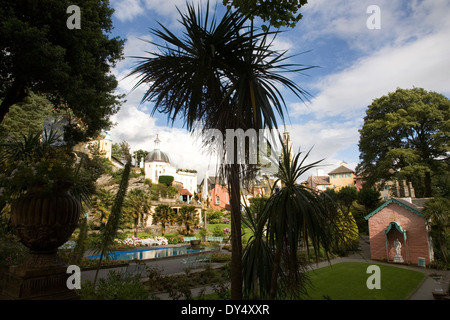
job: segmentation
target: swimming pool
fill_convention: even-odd
[[[161,258],[195,253],[213,251],[218,249],[215,247],[207,247],[199,249],[192,249],[188,247],[184,246],[185,247],[176,247],[156,248],[142,249],[138,250],[126,251],[119,251],[113,252],[109,254],[111,260],[131,260],[136,259],[141,260]],[[96,255],[87,256],[87,259],[100,259],[100,254]]]

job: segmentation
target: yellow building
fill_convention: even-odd
[[[356,178],[355,172],[347,167],[347,163],[345,162],[341,162],[340,166],[337,168],[328,173],[328,174],[330,178],[330,188],[334,189],[337,191],[346,186],[353,187],[355,187],[355,176]]]

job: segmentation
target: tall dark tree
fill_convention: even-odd
[[[441,94],[419,88],[412,89],[400,89],[374,100],[367,110],[363,126],[360,130],[360,138],[359,145],[361,161],[356,170],[361,173],[370,185],[382,179],[395,179],[412,182],[417,196],[432,197],[432,175],[439,175],[446,169],[446,162],[449,158],[450,126],[450,100]]]
[[[131,158],[130,156],[124,168],[124,169],[117,193],[116,194],[107,223],[100,231],[99,239],[96,250],[100,255],[94,280],[94,286],[97,280],[98,274],[104,256],[107,260],[109,258],[109,254],[112,250],[114,243],[115,238],[122,218],[123,212],[123,206],[127,192],[129,177],[131,166]]]
[[[98,131],[110,125],[109,117],[117,111],[120,104],[120,97],[114,93],[118,83],[110,71],[111,67],[122,57],[123,41],[118,38],[109,38],[108,34],[112,28],[111,18],[113,11],[109,6],[109,1],[86,0],[82,1],[58,0],[0,0],[0,124],[9,111],[11,106],[22,101],[32,92],[46,95],[57,108],[71,110],[74,116],[69,119],[69,132],[75,141],[94,136]],[[67,24],[70,14],[66,13],[69,5],[78,5],[80,9],[80,29],[68,29]],[[77,125],[84,127],[82,131],[74,129]]]
[[[279,71],[299,71],[307,68],[285,63],[286,55],[271,49],[269,38],[276,33],[260,32],[245,26],[249,18],[240,12],[227,11],[220,20],[209,17],[209,7],[200,15],[192,5],[188,5],[186,14],[181,13],[181,23],[184,28],[183,38],[179,38],[164,26],[152,30],[152,36],[163,43],[153,43],[161,50],[151,53],[149,57],[137,57],[141,60],[137,65],[132,74],[139,77],[138,85],[150,85],[142,100],[155,103],[153,112],[159,111],[167,114],[172,121],[181,115],[188,130],[193,131],[198,121],[203,125],[204,138],[210,129],[215,129],[225,137],[226,129],[247,129],[277,128],[277,115],[284,117],[285,104],[279,88],[284,87],[296,94],[301,100],[305,94],[291,79],[279,74]],[[239,164],[235,156],[231,163],[223,166],[223,175],[227,177],[230,193],[232,246],[231,277],[231,299],[242,299],[242,257],[240,191],[243,165]],[[205,144],[217,146],[217,140],[205,139]],[[234,149],[242,147],[235,144]]]

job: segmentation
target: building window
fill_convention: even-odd
[[[216,196],[215,203],[217,205],[221,204],[220,203],[220,200],[219,196]]]

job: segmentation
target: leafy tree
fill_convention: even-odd
[[[183,205],[180,209],[177,218],[177,223],[180,225],[184,225],[184,227],[183,234],[188,235],[189,235],[193,232],[192,228],[197,225],[198,225],[199,221],[198,217],[196,213],[196,209],[195,206],[193,206]]]
[[[152,224],[156,225],[156,224],[160,223],[161,225],[162,233],[163,237],[165,234],[165,229],[166,225],[172,225],[175,221],[176,217],[175,216],[174,210],[168,205],[160,204],[155,209],[153,216]]]
[[[347,186],[345,186],[340,189],[336,194],[336,198],[338,203],[341,208],[343,212],[345,208],[346,213],[350,212],[350,209],[353,203],[357,198],[357,192],[356,188]]]
[[[427,201],[424,206],[424,213],[426,218],[430,221],[431,233],[433,240],[436,258],[448,266],[450,262],[450,200],[445,198],[438,197]]]
[[[153,29],[151,34],[162,44],[152,43],[161,49],[151,53],[149,57],[140,57],[140,61],[130,75],[138,75],[139,80],[136,86],[149,85],[142,101],[154,102],[153,112],[159,111],[167,114],[169,119],[173,121],[179,116],[183,117],[187,129],[193,132],[199,120],[203,125],[204,142],[206,146],[218,148],[217,141],[207,136],[209,129],[218,130],[224,137],[227,129],[271,129],[277,127],[277,114],[283,119],[283,111],[286,107],[279,88],[284,87],[301,99],[307,94],[293,81],[279,72],[306,70],[308,67],[285,63],[285,52],[277,52],[270,48],[271,38],[277,33],[257,32],[246,25],[249,18],[238,11],[232,12],[228,10],[219,20],[207,14],[203,17],[198,15],[193,5],[187,5],[187,14],[181,14],[181,23],[185,30],[184,37],[179,38],[161,24],[161,30]],[[222,168],[222,175],[227,177],[230,192],[232,257],[231,262],[231,299],[242,299],[242,255],[240,189],[247,164],[240,165],[236,158]]]
[[[406,89],[400,89],[374,100],[367,110],[363,126],[360,130],[360,138],[359,145],[361,161],[356,170],[363,175],[369,186],[380,180],[398,179],[412,182],[417,197],[432,197],[432,175],[439,175],[447,169],[446,162],[449,158],[450,106],[450,100],[440,94],[420,88]]]
[[[112,156],[120,160],[122,159],[126,159],[129,156],[130,152],[130,148],[129,144],[125,141],[120,142],[122,143],[113,143],[111,152]]]
[[[141,161],[144,161],[149,152],[141,149],[138,150],[133,152],[133,155],[135,159],[137,166],[139,166]]]
[[[381,193],[373,188],[367,186],[363,186],[358,192],[357,197],[357,202],[362,205],[363,205],[365,209],[367,214],[374,210],[380,205],[381,199]]]
[[[223,4],[229,8],[234,7],[246,14],[248,14],[253,17],[260,17],[264,22],[269,21],[269,24],[277,28],[282,27],[289,27],[294,28],[297,22],[302,18],[302,14],[297,13],[300,8],[307,3],[307,0],[290,1],[280,0],[276,1],[254,0],[223,0]],[[264,25],[264,30],[268,30],[268,27]]]
[[[123,40],[117,38],[109,38],[108,34],[112,28],[111,18],[113,11],[109,6],[109,1],[86,0],[80,4],[81,18],[81,29],[67,29],[66,23],[69,16],[65,11],[74,2],[67,0],[23,0],[9,1],[5,0],[0,2],[0,97],[2,101],[0,105],[0,123],[2,122],[12,106],[22,101],[32,92],[39,92],[45,94],[56,108],[72,111],[74,116],[69,118],[69,133],[75,142],[94,135],[101,129],[110,126],[109,116],[117,112],[121,97],[114,93],[117,86],[117,81],[110,71],[117,61],[122,58]],[[83,126],[83,131],[78,130],[76,126]]]
[[[266,197],[254,197],[249,199],[250,204],[249,209],[250,210],[252,214],[257,215],[262,214],[263,211],[268,200],[268,198]]]
[[[335,224],[336,222],[337,227],[336,242],[335,246],[337,253],[341,254],[345,254],[346,251],[353,249],[357,247],[359,243],[359,232],[358,227],[354,218],[351,212],[345,213],[340,209],[338,209]]]
[[[31,132],[38,132],[42,131],[45,118],[55,113],[53,110],[53,105],[44,97],[31,92],[29,96],[25,98],[22,102],[16,104],[11,107],[8,115],[0,125],[0,138],[12,140],[17,140]]]
[[[144,190],[135,188],[129,191],[125,200],[124,208],[124,212],[125,216],[133,218],[134,224],[134,234],[136,238],[138,233],[138,228],[139,222],[143,222],[148,216],[151,204],[150,203],[150,197]]]

